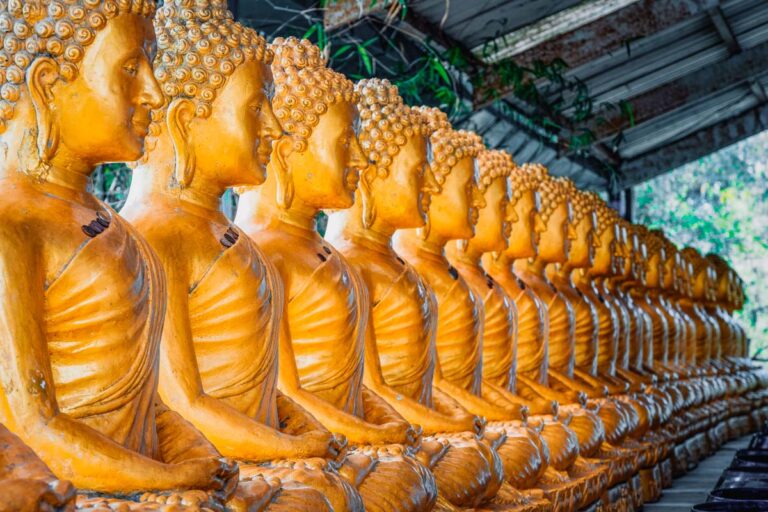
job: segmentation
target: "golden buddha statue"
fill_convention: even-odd
[[[594,258],[595,242],[596,215],[592,203],[592,196],[575,188],[570,180],[564,180],[569,196],[572,213],[572,237],[567,259],[564,263],[548,265],[546,269],[548,279],[557,290],[565,296],[573,308],[574,316],[574,376],[594,387],[601,385],[595,378],[597,374],[597,341],[599,329],[599,320],[596,308],[591,299],[574,286],[572,274],[580,274],[582,270],[591,267]]]
[[[257,246],[219,211],[220,199],[228,187],[263,183],[270,143],[281,134],[270,104],[272,54],[262,36],[234,21],[223,0],[188,5],[185,0],[166,2],[154,19],[159,44],[154,69],[164,94],[164,107],[155,111],[146,157],[135,170],[128,199],[122,213],[150,243],[168,276],[168,302],[160,349],[159,394],[167,404],[198,429],[226,456],[240,461],[241,482],[234,506],[245,506],[255,501],[267,509],[290,506],[341,511],[362,509],[361,497],[333,468],[344,447],[307,412],[277,391],[278,330],[283,311],[281,283]],[[254,475],[266,476],[291,485],[264,487]],[[202,48],[214,45],[225,40],[214,58]],[[207,87],[200,87],[193,74],[204,75]],[[224,136],[214,147],[209,141]]]
[[[499,445],[499,453],[504,463],[506,480],[518,488],[530,487],[544,467],[530,465],[535,459],[524,439],[533,433],[521,423],[522,416],[519,401],[505,399],[483,384],[482,359],[482,329],[483,310],[477,307],[482,305],[470,286],[446,257],[444,248],[450,240],[471,238],[478,206],[484,204],[484,198],[476,188],[474,156],[482,147],[479,137],[472,133],[452,130],[445,115],[435,109],[422,108],[423,113],[429,118],[433,153],[433,167],[440,190],[431,194],[427,225],[423,229],[402,231],[397,234],[394,245],[400,253],[434,289],[439,311],[436,338],[437,352],[442,374],[436,374],[435,385],[465,406],[469,411],[487,418],[489,422],[488,431],[504,435],[506,442]],[[546,436],[542,433],[553,469],[564,471],[572,466],[577,455],[577,440],[570,430],[551,428],[547,434],[560,444],[549,444]],[[546,482],[548,494],[558,506],[569,506],[577,504],[588,484],[584,479],[572,483],[565,474],[564,481]],[[565,492],[553,496],[554,485],[562,487]]]
[[[681,258],[677,247],[659,230],[651,230],[650,234],[661,240],[662,248],[664,256],[659,284],[659,294],[650,293],[650,299],[658,308],[670,315],[672,320],[667,323],[668,329],[666,362],[673,369],[679,378],[688,377],[688,373],[684,366],[688,332],[685,321],[681,314],[676,301],[681,283],[680,276]]]
[[[122,501],[124,507],[138,507],[137,500],[173,501],[217,507],[231,495],[237,482],[237,465],[224,459],[196,429],[160,401],[156,394],[158,349],[165,306],[165,276],[148,245],[127,222],[87,191],[90,175],[99,163],[136,160],[141,156],[152,109],[161,106],[162,96],[148,60],[155,39],[150,20],[155,4],[144,0],[119,0],[98,2],[4,2],[0,8],[0,29],[5,34],[2,56],[3,97],[0,119],[2,145],[9,149],[2,164],[2,256],[4,271],[3,320],[7,333],[0,347],[2,371],[0,421],[27,444],[59,478],[67,479],[83,491],[103,495],[79,500],[79,505]],[[117,493],[124,498],[106,498]]]
[[[738,335],[731,319],[726,311],[728,306],[732,289],[730,285],[730,268],[725,260],[717,254],[709,253],[705,257],[712,270],[713,275],[710,281],[712,285],[711,295],[705,307],[707,314],[718,324],[719,332],[719,338],[717,342],[717,350],[716,359],[726,365],[731,372],[736,370],[733,358],[739,350],[737,346],[737,339]]]
[[[498,258],[507,249],[513,211],[509,197],[509,176],[516,166],[507,152],[482,149],[478,156],[478,188],[483,197],[473,238],[450,242],[445,250],[448,258],[483,306],[482,323],[483,365],[482,394],[488,401],[528,405],[548,402],[540,397],[533,401],[525,399],[515,394],[515,381],[512,375],[516,361],[515,338],[515,313],[514,304],[504,290],[485,272],[482,262],[483,255],[491,259]],[[565,465],[561,454],[563,441],[576,437],[573,432],[555,420],[551,409],[529,417],[529,423],[541,437],[548,449],[552,446],[554,463],[541,478],[537,484],[554,503],[561,503],[572,491],[579,507],[592,503],[602,492],[605,481],[604,470],[588,463],[583,459],[571,459]],[[557,468],[568,471],[559,474]]]
[[[65,480],[58,480],[48,467],[15,435],[0,424],[0,488],[3,494],[0,510],[5,512],[26,511],[59,511],[70,510],[75,500],[75,490],[71,483]]]
[[[355,133],[357,96],[352,82],[324,65],[318,48],[306,40],[277,38],[270,46],[276,54],[272,66],[275,86],[272,108],[285,134],[273,143],[264,186],[243,188],[235,223],[259,245],[285,286],[283,295],[274,299],[282,302],[283,314],[278,330],[279,367],[277,389],[311,414],[329,430],[345,435],[351,447],[340,472],[353,483],[362,497],[366,510],[429,510],[437,497],[433,474],[412,456],[420,433],[365,384],[363,373],[370,302],[361,279],[340,253],[320,237],[315,228],[315,217],[321,209],[343,209],[352,206],[358,182],[358,171],[368,167]]]
[[[695,325],[696,338],[694,346],[690,348],[693,361],[701,369],[709,365],[712,349],[712,345],[715,334],[713,326],[708,320],[707,316],[702,310],[702,303],[706,298],[709,275],[707,268],[706,261],[694,247],[685,247],[681,252],[681,256],[688,264],[686,275],[689,285],[689,293],[679,302],[683,309]]]
[[[513,265],[514,272],[526,285],[532,288],[544,304],[547,312],[548,376],[552,386],[570,395],[573,402],[578,392],[585,393],[590,399],[607,395],[606,387],[598,385],[594,387],[588,384],[576,381],[573,376],[575,357],[575,341],[574,336],[575,322],[573,308],[568,300],[552,284],[546,275],[545,268],[551,264],[562,264],[567,261],[569,249],[574,236],[571,220],[572,213],[566,185],[562,180],[550,177],[546,169],[538,164],[524,164],[523,170],[529,172],[536,181],[536,186],[541,198],[541,207],[536,215],[533,228],[538,240],[538,250],[535,257],[516,260]]]
[[[435,190],[437,186],[428,163],[427,127],[423,116],[416,110],[403,104],[396,87],[384,79],[361,80],[356,86],[361,123],[359,136],[363,152],[371,164],[363,172],[353,208],[330,214],[325,238],[334,245],[361,277],[371,304],[366,349],[365,382],[367,387],[380,396],[411,423],[420,425],[425,435],[421,445],[435,444],[441,447],[428,463],[437,481],[440,505],[444,500],[457,507],[473,507],[494,496],[501,483],[493,472],[491,448],[476,437],[483,427],[482,420],[469,412],[433,384],[435,375],[440,373],[434,342],[437,312],[431,299],[431,290],[414,269],[395,253],[392,247],[392,236],[396,230],[424,226],[428,196],[424,190]]]

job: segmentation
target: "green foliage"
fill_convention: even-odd
[[[681,246],[689,245],[698,248],[702,253],[715,252],[727,259],[745,281],[748,301],[744,309],[739,315],[751,338],[751,353],[756,355],[768,350],[768,277],[768,162],[768,132],[764,132],[639,186],[635,187],[636,221],[654,227],[662,228],[672,240]]]
[[[117,210],[121,208],[126,200],[131,181],[131,171],[124,163],[113,163],[111,164],[103,164],[93,173],[91,184],[91,190],[96,196]]]

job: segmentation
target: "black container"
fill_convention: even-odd
[[[761,502],[752,502],[746,501],[744,502],[710,502],[696,505],[690,509],[690,512],[768,512],[768,504]]]
[[[768,509],[768,488],[750,487],[741,487],[728,489],[722,488],[711,491],[708,498],[707,502],[742,502],[742,501],[762,503]]]

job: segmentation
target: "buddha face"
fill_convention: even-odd
[[[633,265],[633,257],[642,255],[640,248],[635,237],[629,233],[626,227],[622,227],[622,242],[620,248],[620,253],[621,257],[620,261],[620,265],[617,270],[617,274],[624,278],[630,277]]]
[[[440,192],[431,196],[431,204],[429,208],[430,232],[445,240],[471,239],[475,232],[475,225],[478,219],[478,208],[482,203],[482,197],[477,188],[476,174],[474,157],[461,158],[446,176]]]
[[[611,225],[602,231],[598,236],[599,244],[595,251],[595,255],[591,270],[594,275],[601,276],[608,275],[612,270],[614,255],[614,246],[616,243],[616,231]]]
[[[516,202],[511,206],[511,218],[509,242],[509,247],[506,252],[509,257],[514,259],[534,257],[537,253],[538,235],[534,229],[534,223],[540,204],[540,200],[538,192],[534,190],[526,190]]]
[[[645,274],[644,285],[650,288],[658,288],[662,281],[663,265],[660,251],[656,251],[648,257],[647,263],[645,266]]]
[[[219,191],[237,185],[259,185],[265,181],[266,168],[272,143],[280,134],[279,124],[272,111],[268,92],[271,87],[272,79],[270,67],[262,62],[248,61],[239,66],[232,74],[218,93],[212,105],[211,114],[205,118],[193,118],[190,123],[187,138],[195,157],[197,167],[206,170],[205,179],[213,184]],[[169,111],[169,120],[173,115],[173,105]]]
[[[475,230],[475,235],[471,242],[474,247],[481,252],[496,252],[505,250],[508,246],[508,241],[511,231],[511,221],[508,180],[504,179],[494,179],[483,193],[485,206],[479,209],[478,221]]]
[[[676,273],[676,265],[677,253],[668,253],[665,249],[661,249],[664,251],[662,257],[663,263],[662,265],[660,286],[664,289],[669,291],[673,291],[675,286],[675,282],[677,278]]]
[[[320,118],[307,141],[307,147],[302,151],[293,151],[293,141],[288,137],[281,138],[274,146],[272,160],[281,168],[277,170],[291,181],[295,197],[311,208],[320,209],[346,209],[352,205],[359,180],[359,172],[367,166],[354,129],[358,115],[356,105],[345,101],[340,101],[330,105],[327,110]]]
[[[72,81],[52,80],[54,71],[40,58],[29,68],[28,83],[38,114],[38,123],[52,126],[53,137],[58,143],[58,150],[51,160],[54,165],[71,166],[73,161],[81,162],[88,172],[99,163],[117,161],[135,161],[142,155],[150,121],[150,111],[162,105],[162,96],[151,67],[151,49],[154,45],[154,32],[150,19],[134,14],[121,14],[107,22],[103,29],[97,31],[93,43],[86,47],[77,76]]]
[[[562,263],[567,261],[571,243],[570,239],[572,235],[569,226],[571,222],[571,211],[569,201],[565,200],[558,204],[552,212],[546,222],[538,220],[536,228],[540,234],[540,241],[538,247],[538,254],[541,259],[548,263]]]
[[[596,221],[596,216],[592,213],[582,217],[573,227],[572,231],[573,237],[569,257],[569,263],[575,268],[581,268],[591,266],[594,260],[595,246],[595,239],[594,232]]]
[[[387,176],[383,178],[375,177],[375,168],[371,167],[364,172],[362,179],[368,182],[368,175],[372,176],[370,183],[370,193],[375,203],[376,215],[394,229],[416,228],[424,225],[426,220],[425,204],[424,197],[426,192],[435,192],[435,183],[427,159],[427,139],[419,134],[408,138],[405,144],[394,157]]]

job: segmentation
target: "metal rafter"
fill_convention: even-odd
[[[632,186],[707,155],[729,145],[733,144],[768,128],[768,105],[762,104],[741,114],[700,130],[677,141],[634,159],[625,162],[622,168],[625,177],[621,183],[622,187]]]

